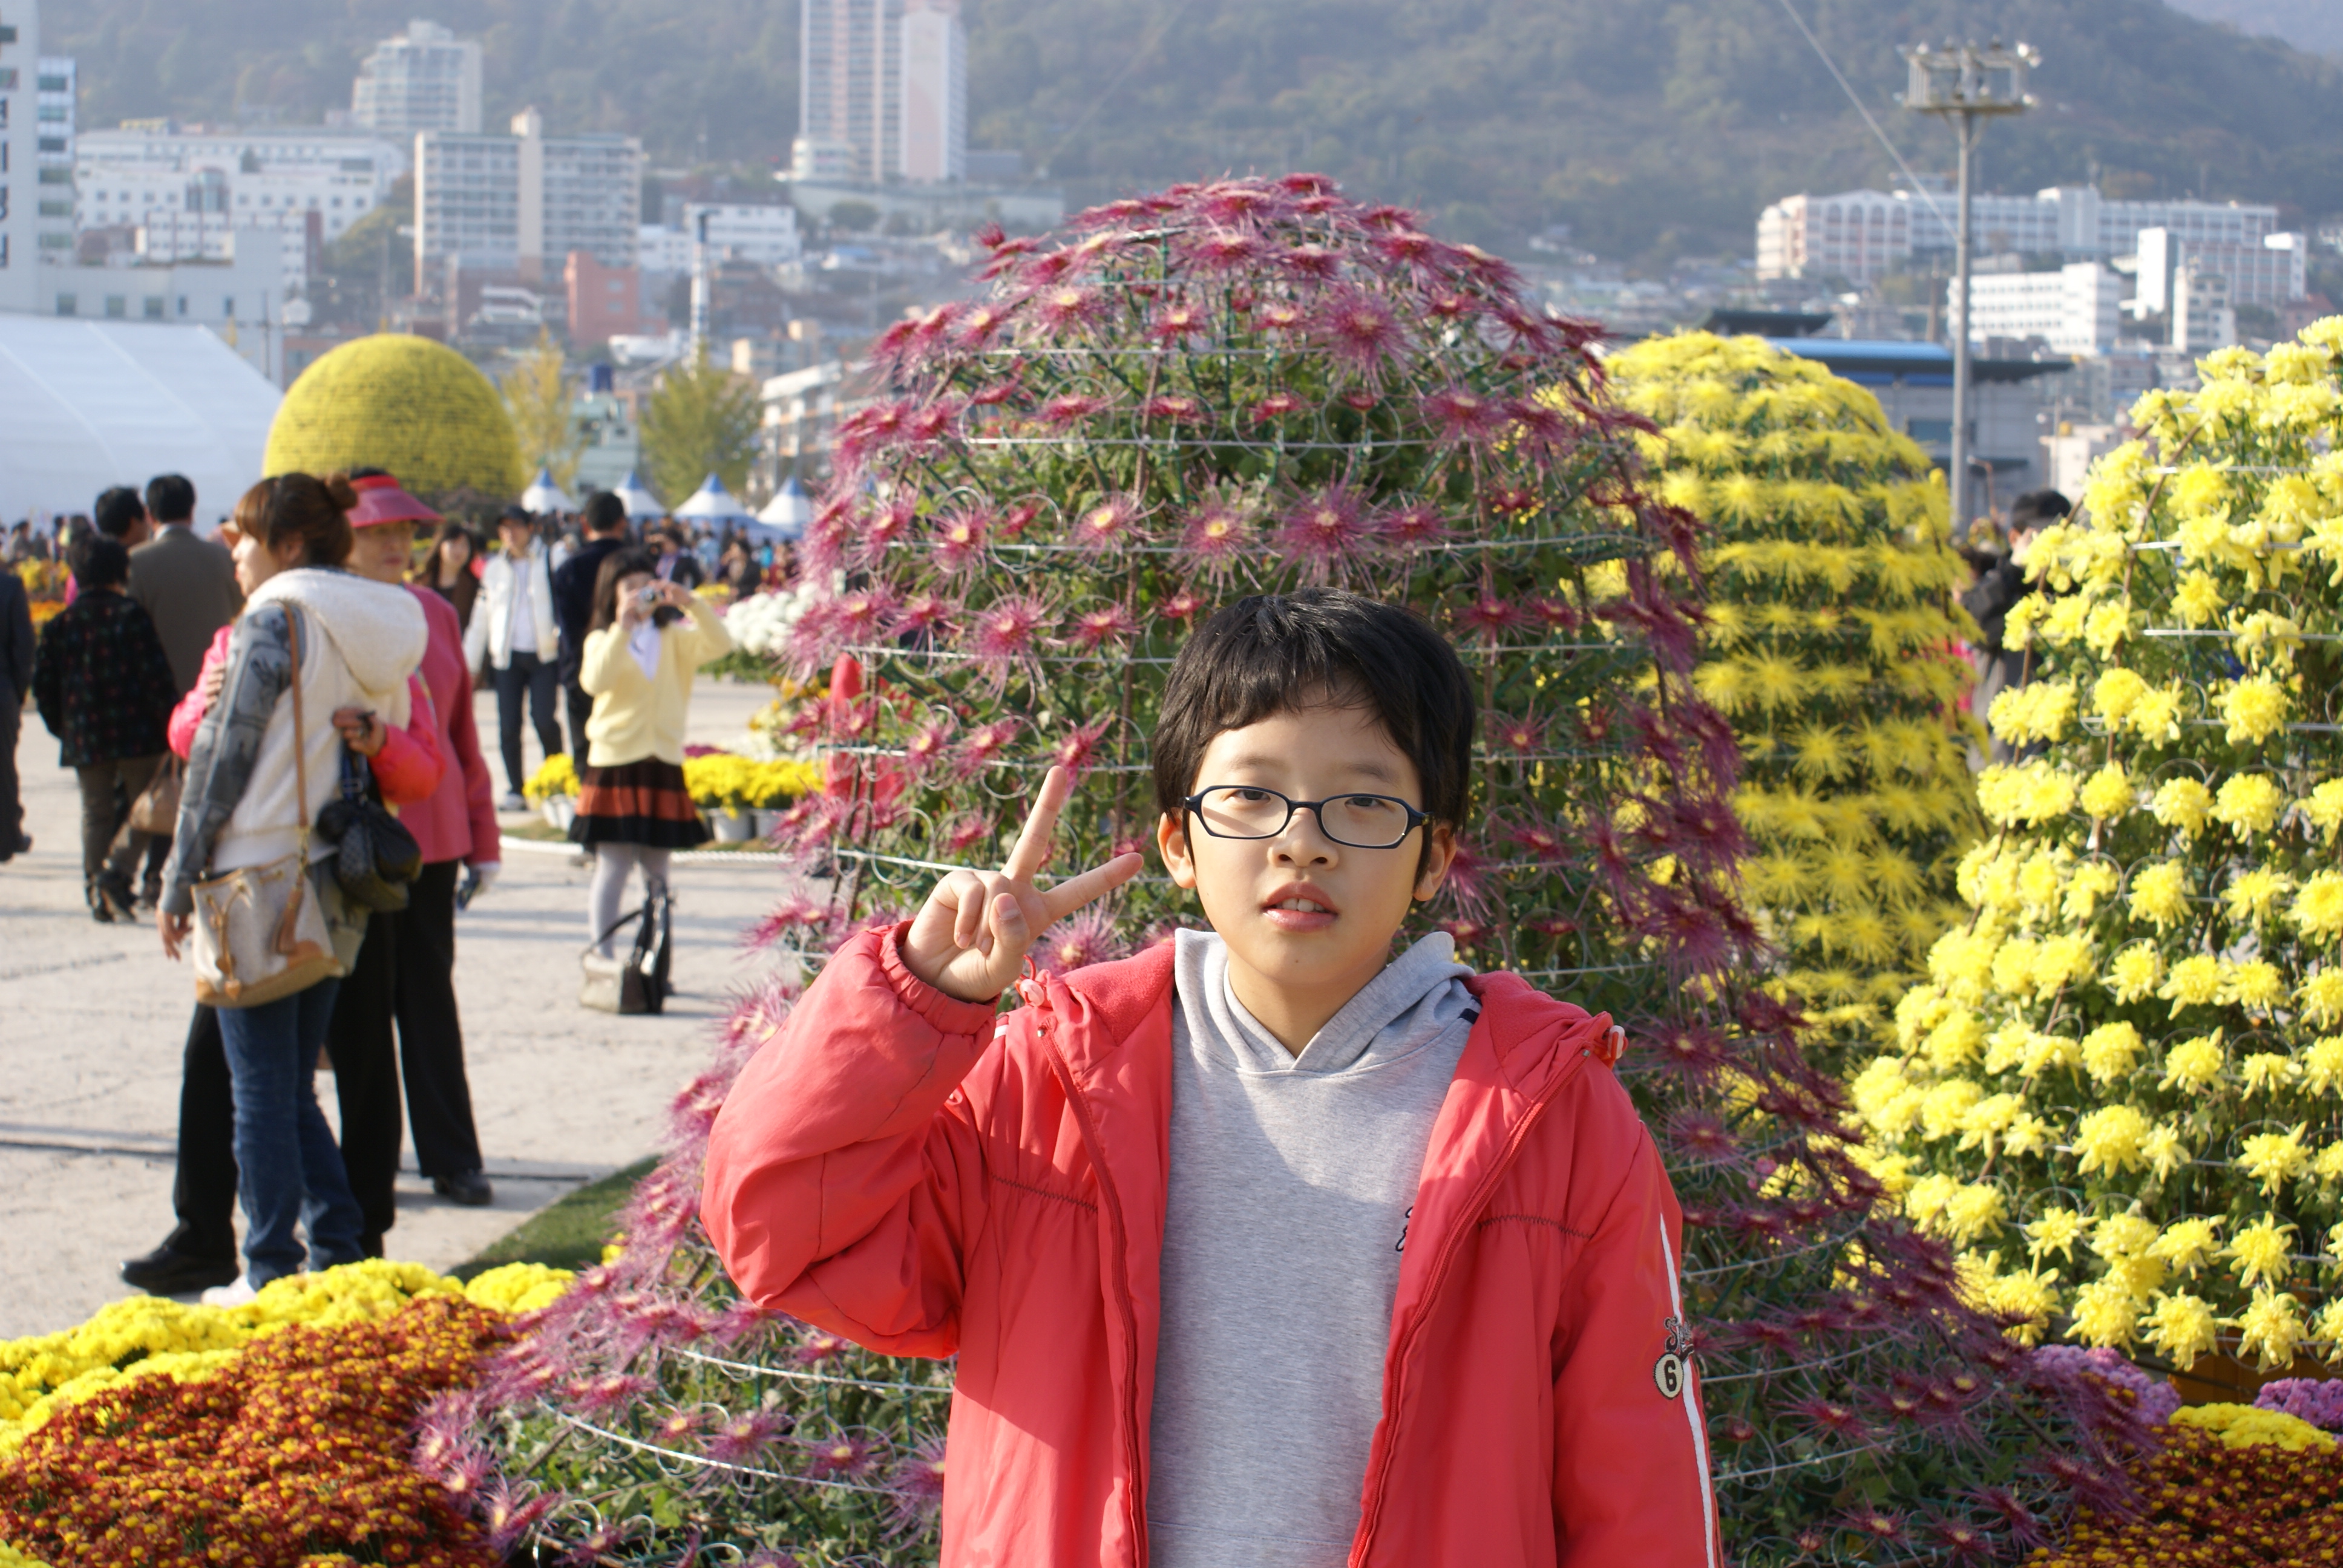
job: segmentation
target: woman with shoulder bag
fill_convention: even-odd
[[[333,848],[312,832],[320,811],[340,793],[344,748],[371,758],[410,717],[409,678],[420,664],[428,635],[421,606],[407,593],[342,570],[353,541],[347,514],[357,499],[347,477],[292,474],[261,481],[237,502],[236,565],[247,601],[232,635],[219,696],[196,729],[157,925],[170,958],[194,935],[199,998],[216,1006],[234,1093],[238,1187],[247,1222],[245,1274],[205,1294],[207,1302],[233,1305],[305,1263],[297,1225],[307,1229],[307,1261],[326,1267],[360,1258],[362,1221],[335,1141],[315,1098],[314,1073],[338,986],[364,937],[363,911],[347,909],[331,869]]]
[[[598,954],[607,960],[628,877],[639,866],[648,890],[665,886],[671,850],[697,847],[711,836],[690,800],[681,768],[693,675],[699,667],[729,652],[733,644],[722,620],[694,595],[656,577],[657,560],[643,549],[628,548],[608,555],[598,571],[589,628],[581,649],[580,684],[594,699],[579,800],[569,835],[597,858],[589,898],[589,934]]]

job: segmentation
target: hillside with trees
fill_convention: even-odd
[[[1019,148],[1077,202],[1222,170],[1319,168],[1365,196],[1423,206],[1444,231],[1504,248],[1560,223],[1581,246],[1621,259],[1747,253],[1755,212],[1780,193],[1890,183],[1894,166],[1775,0],[967,0],[972,145]],[[85,126],[161,113],[206,119],[271,114],[298,123],[346,102],[357,59],[418,9],[487,43],[490,116],[534,102],[556,127],[630,130],[662,166],[783,162],[796,126],[796,5],[788,0],[354,0],[328,9],[287,0],[61,0],[48,11],[49,49],[81,58]],[[1982,167],[1989,189],[2097,180],[2111,196],[2212,194],[2278,202],[2309,218],[2343,210],[2343,65],[2145,0],[1794,0],[1916,169],[1950,164],[1948,133],[1898,111],[1899,43],[1955,35],[2024,37],[2045,53],[2036,113],[1991,131]]]

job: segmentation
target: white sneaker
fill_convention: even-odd
[[[508,792],[499,800],[497,809],[503,813],[512,813],[524,812],[529,809],[528,801],[521,794],[515,792]]]
[[[246,1275],[239,1275],[237,1279],[228,1284],[208,1288],[201,1293],[201,1303],[209,1307],[230,1309],[242,1306],[255,1300],[257,1292]]]

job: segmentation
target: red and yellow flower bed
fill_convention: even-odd
[[[224,1312],[143,1298],[114,1303],[75,1331],[0,1345],[0,1568],[313,1567],[355,1562],[488,1568],[503,1560],[465,1503],[409,1463],[409,1428],[426,1401],[472,1382],[478,1354],[510,1335],[516,1316],[547,1303],[567,1285],[566,1274],[526,1265],[497,1271],[465,1287],[416,1265],[374,1262],[277,1282],[246,1307]]]

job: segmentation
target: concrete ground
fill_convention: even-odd
[[[45,728],[28,711],[17,757],[35,850],[0,868],[0,1339],[68,1328],[108,1300],[131,1293],[116,1272],[121,1260],[147,1251],[168,1232],[180,1054],[194,996],[188,969],[166,960],[152,925],[96,924],[82,903],[76,790]],[[675,876],[678,993],[660,1017],[612,1017],[576,1003],[588,875],[565,850],[508,849],[501,879],[458,918],[458,987],[478,1129],[497,1200],[489,1209],[463,1209],[435,1197],[407,1151],[388,1254],[448,1269],[566,1191],[656,1151],[670,1096],[709,1057],[710,1025],[762,965],[736,949],[736,935],[783,895],[778,869],[737,862],[681,863]],[[691,739],[731,746],[770,694],[764,687],[703,680],[694,693]],[[502,794],[493,695],[481,693],[475,707],[492,779]],[[334,1117],[333,1084],[320,1074],[320,1101]]]

